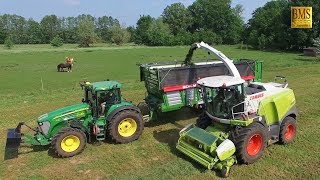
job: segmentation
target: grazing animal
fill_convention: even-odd
[[[65,63],[60,63],[57,67],[58,72],[64,72],[64,68],[67,68],[67,72],[73,71],[72,70],[72,68],[73,64]]]
[[[65,60],[66,63],[71,64],[73,65],[74,61],[74,59],[72,58],[66,57]]]

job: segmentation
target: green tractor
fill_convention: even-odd
[[[42,115],[37,119],[38,127],[33,128],[22,122],[14,129],[8,129],[7,140],[7,151],[12,155],[6,155],[9,157],[16,156],[21,142],[26,144],[35,146],[40,145],[51,145],[53,152],[60,157],[70,157],[82,152],[86,145],[87,141],[97,140],[101,141],[106,139],[109,135],[116,143],[127,143],[139,138],[144,128],[144,122],[140,110],[131,103],[123,99],[120,92],[121,84],[115,81],[104,81],[92,83],[86,82],[80,84],[84,91],[84,97],[82,100],[83,103],[65,107]],[[21,133],[21,126],[25,125],[35,132],[34,135]]]
[[[278,83],[272,82],[268,83],[254,82],[245,82],[241,77],[238,71],[231,61],[220,52],[213,48],[202,42],[203,43],[196,44],[198,48],[203,48],[218,56],[224,63],[231,73],[227,75],[208,77],[198,80],[197,85],[201,90],[205,106],[204,111],[198,119],[196,124],[192,124],[187,126],[180,131],[180,137],[177,144],[177,149],[183,153],[209,169],[216,169],[221,171],[223,177],[227,177],[231,166],[238,162],[248,164],[255,162],[263,155],[266,146],[278,142],[284,144],[292,143],[296,134],[298,113],[295,104],[295,97],[293,91],[287,87],[288,83]],[[283,80],[284,77],[277,77]]]

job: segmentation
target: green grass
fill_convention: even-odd
[[[144,98],[145,91],[143,83],[139,82],[139,72],[136,63],[182,60],[187,52],[189,47],[167,47],[155,48],[135,46],[114,47],[110,45],[97,45],[93,48],[83,49],[79,48],[75,45],[65,45],[60,48],[54,48],[48,45],[17,45],[11,50],[6,50],[0,47],[0,100],[0,135],[4,138],[0,138],[0,157],[4,154],[6,132],[7,128],[16,126],[19,121],[25,121],[34,126],[37,116],[59,107],[81,102],[82,91],[78,84],[82,80],[96,81],[111,79],[120,81],[123,85],[123,94],[126,99],[131,100],[136,104]],[[179,130],[184,126],[195,121],[196,115],[188,109],[176,112],[172,112],[158,121],[148,124],[139,140],[129,144],[121,145],[114,144],[109,141],[100,145],[88,144],[83,153],[74,157],[66,159],[59,159],[52,157],[46,148],[39,151],[34,151],[27,147],[21,148],[19,158],[5,161],[0,164],[0,179],[70,179],[76,177],[80,179],[198,179],[208,179],[217,178],[215,173],[207,170],[197,163],[178,152],[175,148]],[[320,84],[320,61],[314,58],[303,57],[299,54],[240,50],[235,46],[216,46],[229,57],[258,59],[264,61],[263,79],[270,82],[276,74],[287,76],[290,86],[295,92],[300,116],[298,122],[299,130],[295,143],[287,146],[279,145],[272,145],[266,149],[264,157],[252,165],[236,165],[232,167],[230,179],[320,179],[320,145],[319,120],[320,108],[319,104]],[[57,73],[56,66],[67,56],[75,57],[76,63],[72,73]],[[208,56],[203,53],[197,52],[196,57],[202,59]],[[42,89],[41,78],[43,83],[43,91]]]

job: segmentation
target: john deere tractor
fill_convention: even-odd
[[[31,145],[50,145],[55,153],[61,157],[70,157],[79,153],[85,148],[87,141],[98,140],[105,140],[108,135],[117,143],[127,143],[137,139],[142,133],[144,126],[144,124],[140,110],[131,103],[123,99],[120,92],[121,84],[115,81],[104,81],[102,82],[88,83],[90,82],[81,83],[81,86],[84,90],[84,97],[82,100],[83,103],[65,107],[42,115],[37,120],[38,126],[37,128],[33,128],[22,122],[14,129],[8,129],[7,140],[7,147],[11,153],[17,154],[18,148],[21,142]],[[21,127],[25,125],[34,131],[34,135],[21,133]]]
[[[228,176],[230,168],[234,163],[238,162],[247,164],[255,162],[262,156],[267,145],[278,142],[284,144],[292,143],[296,134],[297,126],[297,112],[295,104],[296,100],[293,91],[287,87],[288,83],[275,83],[247,82],[242,79],[238,71],[232,62],[222,53],[202,42],[195,44],[195,48],[202,48],[214,54],[223,61],[225,65],[229,70],[230,74],[203,78],[197,81],[197,85],[201,90],[205,106],[203,114],[198,119],[196,124],[189,125],[180,131],[180,137],[177,144],[177,149],[209,169],[216,169],[221,170],[222,176]],[[285,77],[277,77],[282,80]]]

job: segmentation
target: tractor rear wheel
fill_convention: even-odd
[[[54,136],[51,144],[52,146],[53,151],[57,156],[65,158],[66,157],[70,157],[80,153],[83,151],[86,145],[86,137],[85,133],[78,129],[74,128],[64,128]]]
[[[144,128],[144,122],[142,116],[139,112],[129,109],[127,109],[119,112],[113,116],[108,127],[108,132],[112,139],[118,143],[128,143],[133,141],[139,138]]]
[[[280,127],[279,140],[280,143],[283,144],[288,144],[292,143],[296,135],[296,131],[297,127],[296,119],[292,118],[294,117],[287,116],[283,121]]]
[[[250,164],[256,161],[263,155],[267,140],[266,132],[265,128],[262,124],[258,123],[252,123],[251,125],[238,129],[232,135],[232,139],[236,147],[236,155],[240,163]]]

